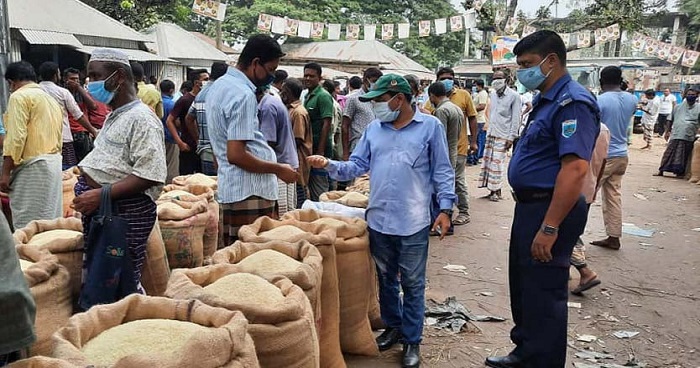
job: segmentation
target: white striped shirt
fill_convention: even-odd
[[[213,150],[218,162],[218,195],[220,203],[230,204],[242,201],[252,196],[256,196],[269,200],[277,200],[277,177],[273,174],[259,174],[246,171],[239,167],[229,163],[227,156],[227,141],[246,141],[246,147],[248,152],[259,159],[265,161],[276,162],[276,156],[274,150],[267,144],[260,129],[257,114],[257,101],[255,95],[256,86],[240,71],[233,67],[229,67],[227,73],[208,87],[209,91],[205,103],[207,126]]]

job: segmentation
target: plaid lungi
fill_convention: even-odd
[[[498,191],[502,188],[503,175],[505,171],[506,156],[507,152],[506,147],[507,140],[505,139],[489,136],[486,142],[480,176],[480,183],[479,188],[487,188],[491,191]]]
[[[278,178],[278,193],[277,210],[279,216],[296,209],[296,183],[288,184]]]
[[[242,226],[251,224],[259,217],[267,216],[275,219],[279,218],[275,209],[276,205],[276,201],[272,200],[267,200],[256,196],[252,196],[242,201],[234,203],[220,203],[220,238],[222,239],[224,246],[229,246],[238,240],[238,231]]]
[[[693,150],[694,142],[677,139],[669,141],[663,156],[659,170],[659,172],[670,172],[680,176],[686,173],[688,162]]]
[[[574,247],[571,258],[570,263],[573,266],[578,269],[585,268],[587,266],[586,261],[585,250],[585,246],[581,238],[579,237]]]
[[[77,157],[74,146],[73,142],[62,142],[62,157],[63,159],[62,164],[63,170],[67,170],[69,168],[76,166],[78,163]]]

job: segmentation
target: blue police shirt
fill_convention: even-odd
[[[508,179],[511,186],[515,191],[526,189],[554,189],[557,176],[561,168],[561,157],[572,154],[589,161],[600,129],[599,109],[593,95],[580,84],[572,80],[571,76],[567,74],[558,80],[550,90],[538,94],[533,100],[533,109],[530,113],[528,125],[517,145],[508,169]]]

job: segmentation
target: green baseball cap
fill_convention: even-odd
[[[379,78],[376,82],[374,86],[370,91],[359,97],[359,101],[365,102],[370,101],[386,93],[391,92],[412,94],[412,90],[408,82],[402,76],[395,74],[386,74]]]

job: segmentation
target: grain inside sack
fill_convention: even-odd
[[[198,267],[203,264],[203,243],[206,224],[208,220],[208,206],[206,201],[202,199],[165,199],[157,201],[158,221],[167,253],[170,269]]]
[[[197,174],[190,175],[180,176],[173,178],[172,184],[183,186],[192,184],[197,185],[204,185],[216,191],[218,187],[217,182],[217,177],[211,176],[207,176],[198,172]]]

